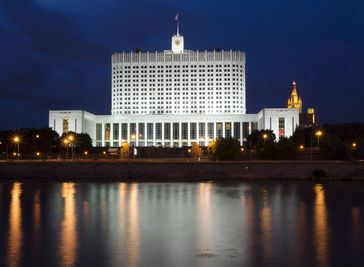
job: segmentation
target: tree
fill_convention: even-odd
[[[198,143],[194,142],[192,143],[191,152],[191,157],[196,160],[197,159],[199,159],[202,155],[202,150],[199,146]]]
[[[211,156],[217,160],[236,160],[240,159],[241,155],[241,150],[239,141],[235,138],[230,137],[226,138],[220,138],[216,141],[215,148],[215,153]]]
[[[208,147],[207,148],[209,160],[216,160],[216,143],[214,139],[208,144]]]
[[[276,145],[276,149],[274,157],[276,159],[286,160],[293,159],[295,158],[297,151],[297,147],[295,143],[292,139],[292,138],[281,137],[277,143]]]

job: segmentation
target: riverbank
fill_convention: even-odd
[[[327,180],[364,180],[364,162],[322,161],[250,161],[228,162],[184,162],[162,161],[4,161],[0,163],[0,179],[51,179],[74,180],[98,180],[109,179],[121,181],[199,181],[215,180],[217,181],[230,180],[241,180],[250,179],[254,180],[265,179],[298,180],[318,179]]]

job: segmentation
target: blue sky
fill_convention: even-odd
[[[265,107],[285,107],[291,88],[291,81],[295,79],[305,108],[313,106],[317,110],[319,122],[324,123],[349,122],[364,122],[362,107],[364,92],[362,81],[364,74],[364,1],[354,0],[315,0],[297,1],[293,0],[271,1],[266,0],[214,1],[182,0],[178,1],[150,0],[118,1],[107,0],[1,0],[0,5],[0,106],[1,121],[0,129],[13,129],[21,127],[48,127],[48,109],[82,109],[98,114],[110,114],[111,86],[110,59],[112,52],[142,50],[162,50],[170,48],[170,37],[175,31],[175,14],[180,13],[181,31],[185,38],[185,47],[189,49],[210,50],[218,47],[246,51],[247,113],[254,113]]]

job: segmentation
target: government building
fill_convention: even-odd
[[[246,98],[245,53],[241,51],[196,51],[186,50],[184,46],[184,38],[179,32],[177,19],[177,31],[171,40],[171,50],[142,52],[128,52],[114,53],[111,58],[111,115],[96,115],[82,110],[49,110],[49,127],[61,134],[70,131],[89,134],[93,141],[93,145],[99,147],[119,147],[126,142],[135,146],[181,147],[188,146],[195,142],[202,146],[206,146],[214,139],[225,137],[236,137],[243,146],[248,135],[254,130],[268,129],[273,131],[278,139],[281,136],[290,137],[299,124],[299,108],[266,108],[255,114],[246,114]]]

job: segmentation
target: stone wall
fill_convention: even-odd
[[[49,179],[66,179],[89,180],[109,179],[134,181],[193,181],[218,180],[263,179],[289,179],[300,180],[316,178],[332,180],[364,180],[364,162],[350,162],[316,161],[311,162],[303,161],[299,162],[295,161],[251,161],[229,162],[181,162],[143,161],[85,162],[57,161],[49,162],[45,161],[31,162],[0,162],[0,179],[32,179],[36,178]]]

